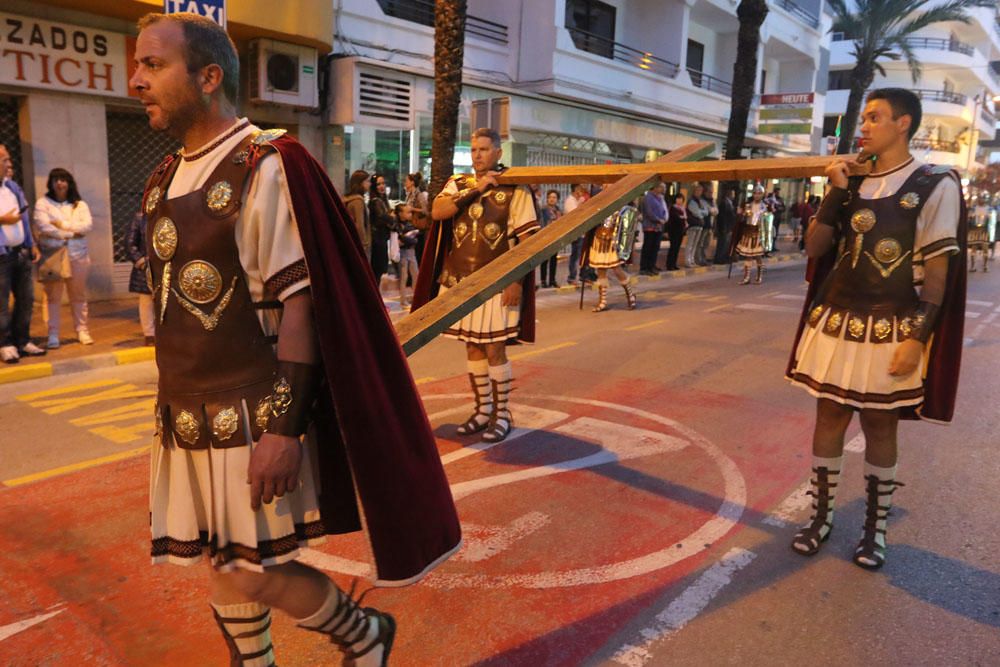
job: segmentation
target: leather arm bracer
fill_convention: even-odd
[[[920,301],[913,317],[913,331],[910,337],[926,344],[930,338],[936,326],[939,315],[940,309],[938,305],[925,301]]]
[[[272,393],[269,398],[270,418],[265,432],[273,434],[298,438],[305,433],[309,425],[311,413],[319,392],[323,375],[322,365],[279,360]]]

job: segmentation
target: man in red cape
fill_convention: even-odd
[[[156,444],[152,453],[150,511],[154,562],[193,563],[207,555],[211,561],[212,607],[234,665],[267,666],[275,662],[269,631],[271,606],[288,613],[303,628],[324,634],[339,647],[346,665],[385,665],[396,628],[391,615],[361,606],[322,573],[296,560],[302,547],[317,543],[325,535],[362,530],[362,513],[380,584],[403,585],[416,581],[460,547],[459,522],[428,420],[349,216],[321,166],[285,131],[262,131],[235,115],[238,66],[237,51],[221,26],[194,14],[149,14],[140,21],[135,73],[129,82],[145,105],[152,129],[169,132],[183,144],[184,150],[166,158],[148,181],[142,205],[150,220],[150,281],[160,312],[156,338],[159,379]]]
[[[432,213],[433,223],[429,232],[414,293],[413,310],[417,309],[495,259],[539,229],[534,198],[525,187],[499,186],[496,180],[502,153],[499,134],[492,129],[482,128],[473,132],[471,151],[475,175],[457,175],[451,178],[433,202]],[[529,272],[524,280],[510,285],[447,329],[443,335],[465,343],[469,377],[476,406],[473,415],[457,429],[460,435],[483,433],[482,440],[493,443],[503,441],[513,428],[513,418],[509,408],[509,396],[513,387],[513,371],[505,349],[508,339],[516,337],[525,342],[534,342],[535,304],[534,272]]]
[[[919,418],[945,423],[952,419],[962,350],[965,302],[966,213],[959,177],[951,168],[921,164],[909,152],[909,142],[921,123],[921,100],[909,90],[889,88],[869,92],[861,126],[864,154],[877,157],[877,168],[862,177],[850,177],[856,166],[839,159],[826,168],[831,187],[807,233],[806,248],[810,257],[810,288],[786,375],[789,380],[817,398],[817,418],[813,441],[813,516],[794,538],[791,547],[803,556],[815,555],[832,530],[834,502],[843,460],[844,435],[854,413],[858,411],[865,438],[866,522],[853,561],[865,569],[878,569],[885,561],[887,519],[896,482],[898,420]]]

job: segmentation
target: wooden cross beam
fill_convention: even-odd
[[[715,145],[711,141],[682,146],[655,162],[632,165],[591,165],[576,167],[521,167],[508,169],[499,179],[505,184],[546,183],[608,183],[606,188],[573,211],[559,219],[397,323],[397,334],[405,354],[411,355],[436,337],[451,325],[512,283],[520,279],[567,244],[583,235],[619,209],[624,203],[643,193],[661,178],[678,181],[792,177],[799,178],[822,174],[832,160],[851,156],[840,156],[693,162],[709,155]]]

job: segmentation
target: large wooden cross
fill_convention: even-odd
[[[709,155],[714,145],[710,142],[686,144],[656,161],[642,164],[541,167],[514,167],[506,170],[498,180],[505,185],[545,183],[600,183],[608,186],[570,213],[565,215],[413,313],[400,320],[397,325],[397,334],[405,354],[411,355],[440,334],[449,326],[555,254],[563,247],[599,224],[628,201],[643,193],[659,180],[688,182],[778,178],[802,178],[823,174],[826,167],[835,158],[844,159],[852,156],[838,156],[712,161],[697,161]]]

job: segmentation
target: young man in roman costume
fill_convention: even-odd
[[[159,371],[156,438],[151,463],[152,561],[191,564],[208,555],[213,611],[234,665],[267,666],[276,662],[269,631],[271,606],[288,614],[303,628],[324,634],[337,645],[347,665],[385,665],[396,628],[390,615],[361,606],[322,573],[296,560],[302,547],[316,543],[326,535],[360,530],[362,511],[381,582],[399,585],[415,581],[459,547],[458,521],[429,426],[403,356],[387,318],[355,228],[320,164],[282,130],[263,131],[235,115],[239,75],[236,49],[223,29],[203,16],[148,14],[139,23],[135,72],[130,81],[146,109],[151,128],[173,135],[184,148],[164,159],[148,181],[141,206],[148,219],[149,259],[147,275],[157,307],[156,358]]]
[[[814,511],[810,522],[796,534],[791,548],[804,555],[814,555],[831,533],[835,496],[843,459],[844,434],[856,411],[866,440],[865,469],[867,512],[861,540],[853,554],[856,565],[875,570],[885,562],[887,518],[896,487],[898,419],[918,417],[947,423],[952,418],[961,354],[965,296],[965,213],[959,177],[952,169],[922,164],[910,154],[908,146],[922,119],[920,100],[912,91],[892,88],[870,91],[861,119],[863,155],[876,161],[870,174],[852,177],[863,165],[838,159],[827,168],[830,189],[807,233],[806,246],[809,257],[816,259],[805,312],[787,374],[789,379],[818,399],[813,448],[812,493]]]
[[[969,214],[968,252],[969,256],[969,272],[976,272],[976,256],[980,257],[983,272],[989,272],[989,254],[995,235],[997,213],[989,205],[989,193],[981,192],[976,196],[972,198],[972,205]]]
[[[630,202],[617,212],[605,219],[603,223],[589,232],[585,238],[586,257],[586,265],[597,271],[598,304],[592,310],[596,313],[608,310],[607,295],[609,287],[608,272],[613,272],[625,293],[628,309],[633,310],[636,306],[636,295],[630,284],[631,277],[622,267],[625,262],[619,249],[620,239],[627,257],[632,253],[631,244],[634,240],[636,219],[638,212],[634,205]]]
[[[471,147],[474,175],[454,175],[435,198],[432,207],[433,224],[428,236],[412,307],[414,311],[494,260],[539,229],[533,196],[526,187],[498,186],[499,162],[502,155],[501,138],[494,129],[480,128],[472,133]],[[457,429],[460,436],[483,432],[482,440],[498,443],[506,438],[513,426],[508,397],[512,391],[513,371],[506,354],[506,340],[516,337],[525,342],[534,342],[534,271],[523,280],[510,285],[446,330],[444,336],[465,342],[469,377],[472,385],[476,406],[474,414]]]

